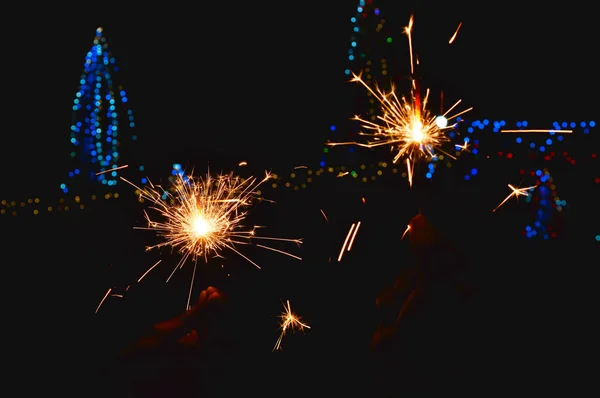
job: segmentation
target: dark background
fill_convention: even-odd
[[[160,181],[176,161],[203,170],[207,163],[226,169],[245,159],[255,169],[291,170],[297,164],[318,164],[330,125],[352,116],[353,89],[345,82],[346,57],[355,2],[346,0],[335,5],[279,4],[222,4],[139,6],[133,9],[85,4],[70,8],[23,7],[12,12],[13,26],[2,25],[4,119],[1,198],[58,195],[58,184],[68,168],[70,109],[85,56],[97,26],[103,26],[137,119],[140,156]],[[419,207],[467,253],[473,270],[469,277],[481,296],[468,328],[491,360],[506,347],[516,357],[541,358],[550,324],[556,327],[557,318],[575,318],[589,294],[582,276],[597,259],[597,248],[585,243],[593,226],[580,235],[578,225],[597,219],[597,211],[576,205],[565,238],[558,243],[524,242],[514,232],[522,214],[514,203],[501,219],[488,212],[506,193],[503,163],[487,166],[491,177],[474,186],[463,183],[460,175],[418,186],[418,194],[408,195],[402,180],[390,177],[377,184],[360,185],[344,179],[323,181],[302,192],[272,190],[269,197],[278,203],[260,205],[252,215],[274,236],[304,237],[306,243],[297,252],[306,260],[298,262],[273,253],[249,252],[264,268],[260,271],[236,258],[206,266],[198,279],[196,291],[212,283],[231,294],[228,315],[236,347],[211,374],[243,374],[245,365],[256,370],[318,361],[313,370],[331,362],[353,375],[372,365],[363,355],[378,320],[373,301],[380,289],[391,284],[398,271],[412,263],[407,242],[397,243],[405,225]],[[108,363],[113,353],[147,326],[183,311],[191,269],[185,269],[168,284],[161,282],[169,273],[166,265],[130,292],[125,300],[107,302],[97,317],[92,313],[108,286],[125,286],[160,256],[142,250],[154,237],[130,227],[142,222],[142,208],[134,200],[100,203],[88,211],[29,217],[2,217],[5,276],[3,311],[9,321],[7,341],[23,347],[11,362],[14,372],[28,371],[34,356],[37,366],[57,368],[76,366],[92,375],[91,362]],[[592,54],[599,36],[593,29],[591,8],[464,6],[459,3],[396,5],[380,3],[388,23],[398,26],[396,41],[398,74],[406,74],[406,40],[398,34],[415,12],[414,47],[418,48],[422,78],[434,89],[475,106],[474,117],[537,121],[547,129],[554,120],[589,120],[597,114],[593,93],[598,92],[597,61]],[[288,336],[283,353],[269,354],[276,337],[280,300],[290,299],[293,308],[314,328],[303,336]],[[577,169],[560,171],[574,203],[592,204],[598,189],[586,182],[578,196]],[[329,256],[335,259],[350,224],[364,219],[355,247],[342,263],[328,263]],[[446,43],[460,21],[464,23],[453,46]],[[67,377],[56,377],[51,385],[65,388]],[[163,263],[174,263],[178,257],[163,253]],[[270,383],[269,375],[253,382],[259,387]],[[318,209],[325,209],[330,221],[326,225]],[[417,369],[427,369],[433,361],[423,360]],[[360,203],[366,195],[369,207]]]

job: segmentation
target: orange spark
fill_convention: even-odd
[[[292,313],[290,304],[289,300],[286,301],[287,305],[283,304],[285,311],[279,316],[282,320],[280,325],[281,333],[273,349],[275,351],[281,349],[281,343],[284,336],[288,330],[292,330],[298,329],[302,331],[306,328],[310,329],[310,326],[302,322],[298,316]]]
[[[404,33],[408,36],[409,49],[409,53],[411,70],[411,75],[414,74],[413,54],[412,41],[412,35],[411,37],[412,28],[414,20],[413,15],[411,15],[408,26],[407,25],[404,29]]]
[[[139,278],[137,282],[139,283],[143,278],[159,264],[160,264],[162,260],[159,260],[153,265]]]
[[[328,223],[328,219],[325,213],[321,208],[320,210],[323,216],[327,223]]]
[[[347,235],[343,244],[337,260],[338,262],[341,261],[341,260],[346,249],[351,236],[352,236],[352,233],[356,225],[354,222],[351,226],[349,231]]]
[[[468,142],[465,138],[463,145],[461,145],[455,144],[456,149],[462,151],[469,151],[468,148]]]
[[[460,22],[457,28],[452,36],[449,40],[449,44],[452,44],[455,40],[460,29],[462,25],[462,22]]]
[[[96,313],[98,312],[101,306],[102,306],[106,299],[108,297],[112,290],[110,287],[100,302],[95,312]]]
[[[527,130],[501,130],[501,133],[551,133],[568,134],[573,133],[573,130],[555,130],[535,129],[529,129]]]
[[[357,224],[352,236],[348,244],[347,251],[350,251],[352,247],[358,231],[361,225],[361,224],[360,220]]]
[[[516,188],[510,184],[508,184],[508,187],[513,191],[492,211],[494,212],[499,208],[512,197],[514,196],[516,197],[518,201],[518,196],[529,196],[529,193],[526,191],[532,190],[536,188],[536,186],[532,186],[524,188]]]
[[[403,240],[406,234],[410,231],[411,227],[410,224],[409,224],[402,235],[401,240]]]
[[[99,175],[114,171],[126,168],[128,167],[128,165],[125,165],[121,166],[106,170],[97,173],[94,175]]]

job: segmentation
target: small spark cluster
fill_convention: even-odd
[[[280,316],[281,320],[282,320],[280,325],[281,333],[274,346],[273,351],[280,350],[282,341],[287,331],[292,330],[292,331],[297,330],[303,331],[306,328],[311,329],[307,324],[302,322],[300,318],[292,312],[289,300],[288,299],[284,305],[284,311]]]

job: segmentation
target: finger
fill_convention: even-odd
[[[179,343],[185,345],[195,345],[198,343],[199,339],[198,333],[197,333],[196,329],[194,329],[178,340]]]
[[[208,294],[206,290],[202,290],[199,296],[198,303],[199,304],[201,304],[205,302],[208,296]]]
[[[216,301],[220,301],[222,297],[219,291],[213,291],[213,292],[209,294],[208,301],[210,303],[212,303]]]
[[[410,225],[409,236],[410,244],[413,249],[419,251],[436,244],[440,242],[440,237],[438,233],[422,214],[419,214],[412,218],[409,224]]]
[[[415,311],[416,304],[419,290],[414,288],[405,301],[396,318],[395,325],[398,326],[407,316]]]
[[[385,288],[376,298],[376,306],[378,307],[388,305],[393,302],[396,298],[396,293],[395,289],[391,288]]]
[[[416,267],[411,267],[403,270],[397,278],[393,286],[385,289],[380,293],[376,300],[376,305],[379,307],[397,303],[400,300],[405,298],[416,285]]]
[[[396,333],[396,328],[392,327],[387,327],[379,326],[373,335],[370,345],[370,349],[373,351],[380,350],[386,348],[392,341]]]
[[[206,290],[207,293],[209,297],[214,293],[217,292],[218,294],[218,289],[212,286],[208,286]]]
[[[439,277],[442,273],[458,271],[462,266],[462,257],[460,252],[455,249],[454,245],[433,227],[423,215],[420,214],[412,218],[410,225],[410,245],[415,255],[420,270],[418,274],[422,277],[431,274],[438,274]]]
[[[416,275],[416,267],[410,267],[403,270],[397,278],[394,284],[394,290],[404,291],[412,288],[413,287]]]

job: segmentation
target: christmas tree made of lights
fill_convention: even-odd
[[[68,173],[69,179],[60,185],[61,190],[66,193],[74,189],[75,180],[94,181],[106,186],[113,186],[118,183],[120,170],[112,170],[123,166],[120,152],[138,138],[132,130],[136,126],[132,111],[128,106],[128,97],[123,87],[115,85],[115,74],[119,71],[114,58],[109,50],[106,38],[103,35],[103,30],[100,26],[97,30],[92,47],[86,55],[83,72],[80,79],[80,84],[73,103],[73,120],[70,133],[72,167]]]

